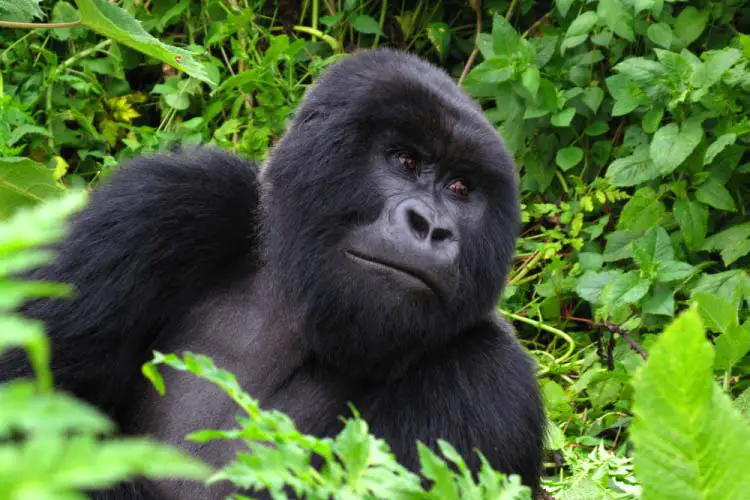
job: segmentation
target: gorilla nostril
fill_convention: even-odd
[[[430,225],[428,221],[416,211],[412,209],[407,209],[407,217],[409,225],[412,230],[419,238],[423,240],[427,238],[430,234]]]
[[[447,229],[441,228],[435,228],[432,232],[431,237],[432,241],[439,243],[453,238],[453,232]]]

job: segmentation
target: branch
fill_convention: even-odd
[[[481,33],[482,27],[481,0],[477,0],[476,3],[472,2],[476,12],[476,25],[474,47],[467,61],[458,82],[459,87],[466,77],[479,51],[478,42],[479,36]]]

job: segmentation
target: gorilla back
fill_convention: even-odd
[[[288,412],[303,432],[324,436],[336,433],[351,401],[403,464],[417,471],[416,440],[433,447],[438,439],[449,440],[477,471],[477,448],[497,470],[520,474],[525,483],[538,489],[545,422],[532,365],[508,326],[494,311],[513,253],[519,225],[518,187],[514,165],[498,135],[479,109],[443,71],[413,56],[383,49],[361,52],[336,63],[310,88],[287,132],[257,176],[255,167],[226,152],[204,149],[133,159],[92,195],[89,206],[72,221],[71,233],[60,247],[58,260],[32,277],[70,282],[79,290],[72,300],[40,300],[25,306],[24,314],[44,320],[54,341],[53,365],[58,384],[108,411],[126,433],[148,434],[182,446],[217,466],[231,459],[237,450],[226,443],[186,444],[183,436],[198,428],[232,427],[235,408],[226,396],[185,373],[167,372],[167,396],[159,397],[140,376],[139,368],[153,349],[169,352],[189,350],[211,356],[221,368],[229,369],[263,406]],[[228,491],[219,486],[209,493],[196,483],[163,483],[98,493],[96,498],[169,499],[219,498]],[[23,358],[14,353],[0,363],[3,378],[27,373]]]

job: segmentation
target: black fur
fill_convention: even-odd
[[[79,290],[73,300],[38,300],[26,306],[25,314],[45,320],[54,342],[53,364],[58,385],[106,409],[128,433],[144,432],[178,444],[185,430],[231,424],[232,409],[224,397],[175,374],[167,380],[167,399],[159,401],[141,380],[139,368],[154,348],[178,352],[187,349],[211,355],[220,366],[230,369],[263,405],[287,411],[304,431],[326,436],[336,432],[351,400],[378,435],[386,439],[405,465],[417,469],[416,439],[433,445],[438,437],[453,443],[476,470],[475,448],[481,450],[496,469],[521,475],[525,483],[538,488],[545,421],[531,364],[514,337],[512,329],[494,313],[515,246],[519,222],[519,204],[515,168],[498,135],[479,110],[444,72],[413,56],[386,50],[360,52],[334,65],[308,93],[288,131],[257,178],[254,166],[222,151],[200,149],[131,160],[94,194],[88,207],[76,217],[56,263],[32,274],[36,278],[70,282]],[[386,239],[395,258],[424,267],[437,279],[436,293],[414,292],[391,276],[368,271],[344,256],[349,247]],[[429,248],[405,240],[396,216],[412,201],[425,209],[429,223],[442,224],[443,238],[428,240]],[[420,175],[394,167],[391,147],[408,145],[423,155]],[[0,379],[29,373],[23,358],[14,352],[0,362]],[[170,497],[135,488],[100,494],[95,498],[143,500]],[[459,174],[470,179],[473,189],[467,200],[458,200],[446,187]],[[218,464],[227,459],[226,451],[196,446],[188,449]],[[198,485],[182,484],[175,498],[208,498]]]

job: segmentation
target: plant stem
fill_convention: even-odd
[[[559,364],[571,357],[575,349],[576,344],[573,338],[563,331],[548,325],[542,322],[501,309],[500,312],[511,319],[519,321],[556,335],[565,341],[568,345],[568,351],[561,357],[556,359],[555,362]]]
[[[382,0],[381,7],[380,15],[378,25],[379,29],[375,35],[375,38],[373,44],[373,48],[377,48],[379,42],[380,36],[383,30],[384,22],[386,14],[388,4],[387,0]]]
[[[479,51],[478,42],[479,35],[481,34],[482,28],[482,4],[481,0],[476,1],[476,25],[474,47],[465,65],[461,75],[458,81],[458,85],[462,85],[461,84],[468,74],[471,67]]]
[[[32,23],[22,22],[4,21],[0,21],[0,27],[23,29],[36,29],[40,28],[44,29],[67,28],[73,27],[81,25],[80,19],[79,21],[60,23]]]

